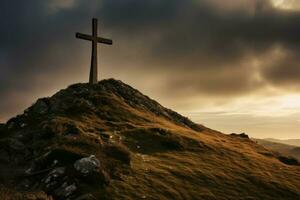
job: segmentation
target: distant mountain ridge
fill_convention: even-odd
[[[295,146],[287,144],[276,142],[274,142],[279,140],[275,139],[270,140],[272,141],[266,139],[252,139],[258,142],[260,144],[272,150],[280,153],[284,155],[293,157],[297,159],[300,163],[300,148],[299,146]],[[279,141],[281,141],[280,139]]]
[[[30,200],[34,199],[45,200],[93,200],[97,199],[112,200],[126,199],[173,200],[205,200],[210,199],[225,200],[230,199],[247,200],[251,199],[264,200],[294,200],[300,198],[300,164],[295,160],[279,154],[256,143],[244,134],[226,135],[193,122],[187,118],[161,105],[125,83],[112,79],[108,79],[93,85],[87,84],[76,84],[60,91],[50,97],[40,99],[21,114],[7,121],[5,125],[0,128],[0,198]]]
[[[271,138],[265,138],[264,140],[272,142],[280,143],[289,145],[298,146],[300,147],[300,139],[288,139],[284,140]]]

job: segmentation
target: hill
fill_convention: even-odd
[[[160,104],[120,81],[109,79],[94,85],[84,84],[76,84],[60,91],[51,97],[40,99],[22,114],[11,119],[0,129],[0,193],[1,199],[67,199],[72,200],[95,199],[149,199],[153,200],[180,199],[190,200],[205,199],[261,199],[265,200],[272,199],[300,199],[300,167],[298,162],[269,150],[253,141],[243,135],[226,135],[193,122],[177,113],[160,105]]]
[[[263,140],[268,141],[276,143],[280,143],[289,145],[296,146],[300,147],[300,139],[291,139],[283,140],[271,138],[267,138]]]
[[[264,139],[253,139],[256,141],[260,144],[274,151],[279,152],[284,155],[296,158],[299,162],[300,160],[300,147],[276,142],[272,142]]]

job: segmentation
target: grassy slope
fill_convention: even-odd
[[[45,123],[55,127],[59,124],[72,122],[81,130],[79,136],[73,137],[61,135],[56,136],[56,140],[40,142],[48,148],[57,147],[86,154],[96,154],[103,164],[109,168],[109,159],[101,154],[101,150],[94,141],[105,133],[113,140],[121,142],[128,147],[132,155],[130,167],[123,164],[120,177],[111,180],[110,184],[102,191],[97,191],[97,186],[86,186],[95,189],[92,193],[99,198],[114,199],[223,199],[295,199],[300,198],[300,167],[287,165],[279,161],[273,153],[249,139],[225,135],[219,132],[200,126],[201,131],[197,131],[152,112],[142,106],[132,106],[125,99],[110,91],[102,91],[97,94],[99,112],[86,112],[81,109],[79,114],[76,110],[72,114],[64,113],[64,116],[51,115],[51,120],[43,119]],[[38,126],[43,122],[38,122],[33,126]]]
[[[263,155],[268,153],[264,148],[250,141],[237,138],[232,138],[208,130],[204,131],[201,134],[174,128],[173,133],[180,134],[198,141],[204,145],[192,150],[158,152],[139,154],[135,154],[132,164],[132,167],[134,172],[133,176],[124,177],[124,181],[114,181],[109,188],[110,192],[116,196],[116,199],[126,199],[146,197],[148,199],[252,199],[293,199],[300,196],[299,190],[300,176],[299,167],[293,167],[283,164],[274,158]]]

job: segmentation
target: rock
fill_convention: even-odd
[[[11,149],[15,150],[16,151],[22,151],[26,149],[26,146],[21,142],[15,139],[11,139],[10,141],[10,145],[9,145]]]
[[[26,123],[22,123],[21,122],[20,127],[23,128],[28,125]]]
[[[74,164],[74,168],[81,173],[85,175],[86,175],[92,172],[97,171],[100,167],[100,162],[94,155],[90,155],[92,156],[86,157],[76,161]]]
[[[249,136],[247,134],[243,133],[239,134],[233,133],[229,134],[232,136],[236,136],[237,137],[249,139]]]
[[[31,107],[33,108],[31,108],[34,113],[41,114],[45,114],[47,113],[49,108],[48,107],[47,103],[44,101],[47,99],[40,99]]]
[[[66,182],[64,182],[61,186],[54,191],[54,195],[58,197],[68,197],[74,193],[77,189],[77,185],[76,187],[75,183],[69,184]]]
[[[13,129],[15,127],[16,123],[12,120],[11,120],[7,122],[7,125],[8,129]]]
[[[64,194],[65,197],[69,196],[75,191],[76,191],[77,188],[75,184],[72,184],[66,187],[65,188],[65,196]]]
[[[89,89],[87,88],[77,88],[79,89],[74,89],[72,93],[72,94],[80,97],[84,97],[88,95],[89,95]]]
[[[53,188],[59,181],[61,177],[65,174],[65,170],[67,170],[63,167],[58,167],[60,168],[56,168],[51,171],[50,172],[50,173],[41,181],[45,184],[47,189]]]

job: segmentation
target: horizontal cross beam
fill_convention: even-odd
[[[113,44],[112,40],[104,38],[99,37],[95,37],[85,34],[80,33],[76,33],[76,38],[78,38],[91,41],[95,41],[99,43],[102,43],[106,44],[111,45]]]

